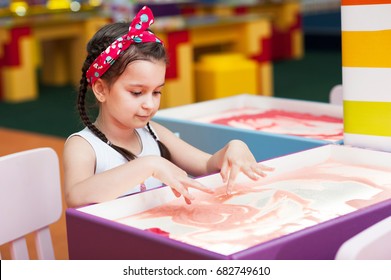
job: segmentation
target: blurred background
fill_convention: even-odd
[[[91,0],[50,0],[10,1],[0,0],[0,127],[29,131],[62,137],[66,137],[81,127],[75,105],[82,64],[85,56],[85,46],[90,37],[107,22],[131,20],[140,7],[146,4],[152,9],[156,19],[152,30],[165,40],[169,49],[171,64],[167,74],[167,100],[162,102],[162,107],[170,107],[233,94],[227,92],[209,93],[200,97],[199,88],[211,82],[196,76],[203,68],[199,64],[202,58],[213,53],[222,61],[228,58],[223,54],[235,52],[243,55],[246,60],[257,64],[257,83],[253,93],[286,98],[327,102],[331,88],[342,81],[341,56],[340,1],[331,0],[207,1],[167,1]],[[252,46],[249,38],[244,40],[230,37],[239,32],[253,32],[259,46]],[[237,94],[249,92],[248,81],[236,84]],[[178,50],[182,45],[192,51],[189,56],[180,55]],[[185,79],[177,73],[184,68],[190,77]],[[239,68],[233,67],[233,74],[240,76]],[[219,71],[216,66],[212,71]]]

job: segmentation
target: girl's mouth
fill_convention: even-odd
[[[150,118],[149,114],[148,116],[144,116],[138,115],[137,117],[141,120],[143,120],[144,121],[149,119]]]

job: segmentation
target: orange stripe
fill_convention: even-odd
[[[391,4],[391,0],[341,0],[341,4],[342,6],[347,5],[361,5],[386,4]]]
[[[391,44],[391,30],[382,30],[380,31],[342,31],[342,65],[346,67],[374,67],[391,68],[391,57],[389,54],[389,47]]]

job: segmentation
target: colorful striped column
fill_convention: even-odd
[[[342,67],[344,122],[344,143],[348,145],[391,152],[391,0],[341,0],[342,31]]]

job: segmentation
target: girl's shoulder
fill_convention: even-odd
[[[81,130],[70,135],[66,140],[67,141],[73,137],[75,136],[79,136],[86,139],[95,138],[97,138],[88,127],[85,127],[85,128]]]
[[[64,148],[63,153],[64,163],[74,163],[75,161],[81,163],[86,164],[86,162],[95,162],[95,155],[94,150],[89,141],[85,139],[82,135],[85,132],[81,133],[77,132],[78,133],[74,133],[67,138],[64,144]]]
[[[77,153],[81,150],[87,151],[88,150],[92,152],[93,152],[93,148],[95,143],[100,143],[96,140],[100,141],[87,127],[82,130],[78,132],[76,132],[70,135],[66,140],[64,145],[65,151],[71,151],[71,153]]]
[[[106,146],[106,143],[105,143],[100,139],[87,127],[85,127],[85,128],[79,131],[72,134],[66,139],[66,143],[70,141],[83,141],[88,143],[92,146]]]

